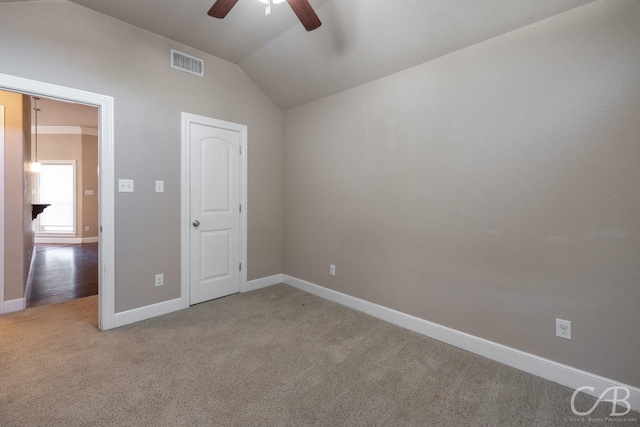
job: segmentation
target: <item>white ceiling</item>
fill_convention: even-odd
[[[264,5],[257,0],[240,0],[223,21],[211,18],[206,13],[215,0],[72,0],[76,3],[201,50],[239,65],[282,110],[287,110],[447,54],[587,3],[593,0],[309,0],[324,24],[314,32],[306,32],[287,3],[274,5],[270,16],[264,17]]]

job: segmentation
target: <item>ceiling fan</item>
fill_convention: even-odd
[[[307,31],[311,31],[321,26],[321,22],[313,9],[307,0],[286,0],[289,4]],[[225,17],[237,2],[239,0],[217,0],[215,2],[208,12],[208,15],[217,18],[221,19]],[[260,0],[270,5],[272,1],[275,3],[279,3],[285,0]]]

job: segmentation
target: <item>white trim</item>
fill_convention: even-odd
[[[283,283],[283,274],[279,274],[252,280],[247,282],[247,286],[245,292],[259,289],[271,286],[278,284]]]
[[[98,128],[75,126],[38,126],[38,134],[61,135],[59,134],[70,135],[79,135],[98,136]],[[32,133],[35,133],[35,126],[31,126]]]
[[[248,256],[248,212],[249,208],[248,203],[248,127],[245,125],[236,125],[241,135],[241,186],[241,190],[240,199],[242,204],[241,217],[241,237],[242,251],[241,255],[242,261],[241,281],[240,292],[247,292]]]
[[[8,300],[10,301],[5,301],[3,305],[4,313],[9,313],[14,312],[21,311],[26,309],[26,298],[18,298],[20,299]]]
[[[0,104],[0,234],[2,234],[2,239],[0,239],[0,314],[5,313],[4,304],[5,295],[4,297],[4,238],[5,234],[4,223],[4,214],[5,182],[4,175],[5,177],[4,167],[5,147],[4,149],[5,142],[4,119],[5,121],[4,110],[4,106]]]
[[[241,191],[240,199],[242,204],[241,221],[241,259],[242,267],[241,274],[240,293],[249,290],[247,286],[247,216],[248,208],[247,201],[248,151],[247,147],[248,137],[248,126],[183,112],[181,116],[181,271],[181,292],[182,308],[188,308],[190,304],[190,253],[189,237],[191,224],[190,215],[190,136],[189,131],[191,123],[201,123],[239,132],[241,139],[241,181],[240,185]]]
[[[71,101],[99,107],[99,168],[100,172],[99,181],[99,223],[102,230],[100,240],[99,256],[100,260],[99,277],[99,308],[98,323],[101,330],[112,329],[115,325],[115,268],[114,263],[115,255],[114,242],[115,238],[114,189],[114,101],[113,97],[61,86],[13,76],[0,73],[0,88],[33,96],[42,96],[64,101]],[[1,258],[5,253],[0,253]]]
[[[99,239],[97,236],[93,237],[77,238],[79,237],[61,237],[39,236],[34,237],[34,243],[47,244],[79,244],[98,243]]]
[[[165,301],[150,305],[122,312],[114,314],[114,327],[119,327],[170,313],[183,309],[182,305],[181,298],[176,298],[176,299]]]
[[[460,348],[523,371],[574,389],[588,385],[596,388],[590,394],[598,398],[607,387],[620,386],[628,388],[630,392],[629,402],[633,410],[640,411],[640,388],[631,386],[597,375],[565,365],[459,331],[336,291],[299,279],[283,274],[283,280],[285,284],[365,313],[401,327]]]

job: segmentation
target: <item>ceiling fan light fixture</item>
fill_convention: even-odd
[[[278,4],[283,2],[286,0],[257,0],[264,4],[266,4],[265,15],[265,16],[269,16],[271,13],[271,5],[274,4]]]
[[[308,0],[285,0],[287,1],[302,24],[307,31],[311,31],[321,26],[321,22]],[[223,19],[235,5],[240,0],[216,0],[207,13],[210,16],[219,19]],[[271,4],[284,2],[284,0],[258,0],[266,5],[266,15],[269,15]]]

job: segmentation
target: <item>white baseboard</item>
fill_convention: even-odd
[[[14,312],[21,311],[26,309],[26,298],[20,298],[18,299],[10,300],[4,302],[4,313],[9,313]]]
[[[282,282],[293,287],[373,316],[393,324],[479,355],[573,389],[585,386],[595,387],[593,392],[587,393],[595,397],[599,397],[603,391],[610,387],[625,387],[631,392],[628,402],[633,410],[640,411],[640,388],[631,386],[537,356],[465,333],[373,303],[286,275],[282,275]]]
[[[258,279],[252,280],[247,282],[247,287],[246,291],[251,291],[278,284],[283,283],[283,274],[274,275]]]
[[[73,237],[56,237],[38,236],[34,238],[34,243],[49,244],[59,244],[57,243],[66,244],[79,244],[98,243],[100,237],[87,237],[83,238]]]
[[[114,314],[114,327],[118,327],[133,323],[174,312],[182,309],[182,298],[178,298],[171,300],[162,302],[134,309]]]

